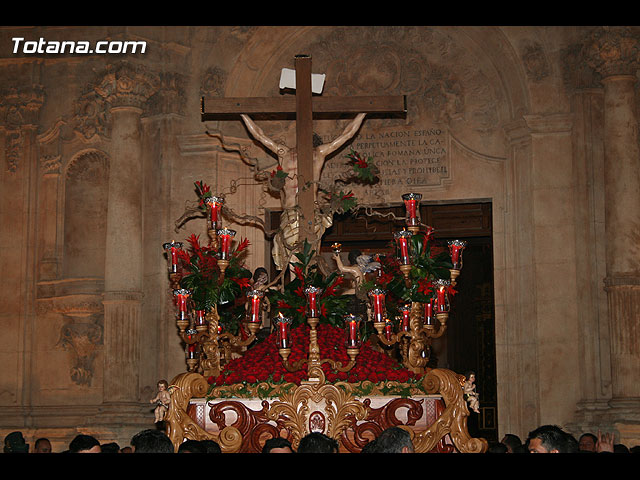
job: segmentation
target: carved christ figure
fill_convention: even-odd
[[[267,136],[261,128],[246,114],[242,114],[241,117],[251,135],[277,156],[279,164],[283,171],[288,174],[280,194],[280,199],[283,211],[280,220],[280,231],[275,237],[272,252],[274,262],[279,270],[285,269],[291,253],[295,251],[298,240],[299,226],[299,218],[297,193],[298,189],[297,149],[276,142]],[[304,179],[308,182],[311,182],[315,201],[317,196],[318,184],[327,157],[341,147],[357,133],[365,117],[366,113],[359,113],[345,128],[341,134],[331,142],[314,146],[313,153],[313,179]],[[326,228],[332,225],[332,214],[322,214],[316,210],[315,217],[315,231],[316,237],[319,241]]]
[[[252,136],[276,155],[283,171],[289,174],[281,195],[281,202],[283,210],[294,207],[297,203],[298,182],[297,175],[297,150],[276,142],[267,136],[261,128],[246,114],[242,114],[241,117]],[[319,180],[327,157],[341,147],[356,134],[365,117],[366,113],[360,113],[350,122],[339,136],[331,142],[315,146],[313,152],[313,172],[314,178],[310,180],[314,183],[314,198],[317,191],[317,184]]]

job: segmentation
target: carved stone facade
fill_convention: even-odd
[[[541,423],[561,424],[574,432],[612,428],[629,447],[640,443],[638,322],[640,299],[640,196],[637,86],[639,29],[628,27],[449,27],[222,26],[217,27],[3,27],[0,78],[0,268],[8,280],[1,294],[0,391],[0,433],[21,429],[30,440],[47,435],[60,451],[79,430],[127,445],[132,435],[154,423],[149,402],[159,378],[172,378],[185,370],[184,354],[177,339],[161,243],[184,238],[198,226],[175,228],[197,179],[206,181],[232,211],[261,218],[278,207],[278,199],[257,182],[237,151],[264,163],[269,155],[250,139],[240,121],[200,122],[200,96],[277,96],[281,68],[292,68],[294,55],[311,54],[314,72],[327,73],[324,96],[407,95],[407,118],[367,118],[352,144],[380,164],[383,181],[373,189],[354,188],[357,197],[372,205],[399,205],[402,192],[419,191],[426,202],[491,201],[493,212],[494,299],[499,431],[524,436]],[[51,53],[34,51],[39,38],[52,50],[54,42],[145,41],[146,51],[111,54]],[[265,265],[270,249],[258,228],[230,221],[231,227],[253,244],[248,268]],[[291,145],[295,138],[294,122],[266,119],[260,123],[273,138]],[[317,133],[327,140],[339,133],[349,119],[316,121]],[[321,181],[329,184],[342,173],[339,154],[326,165]]]

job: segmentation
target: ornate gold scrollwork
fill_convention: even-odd
[[[472,438],[469,434],[467,428],[467,419],[469,413],[458,375],[449,370],[441,369],[433,369],[425,377],[422,384],[429,394],[438,393],[444,398],[446,406],[445,410],[439,418],[426,431],[414,433],[413,440],[416,452],[428,452],[432,450],[440,439],[449,434],[458,450],[463,453],[484,453],[488,447],[487,441],[482,438]]]
[[[357,399],[350,384],[342,382],[336,385],[326,384],[322,369],[317,369],[318,383],[305,384],[288,389],[279,391],[277,399],[271,402],[263,401],[261,410],[257,413],[262,420],[275,422],[274,431],[285,430],[295,450],[303,436],[314,431],[319,431],[339,441],[343,438],[346,431],[361,421],[372,421],[370,401]],[[411,433],[416,453],[431,452],[445,436],[449,435],[457,450],[463,453],[484,453],[488,447],[487,440],[480,438],[473,438],[469,435],[466,424],[469,413],[463,393],[459,375],[449,370],[433,369],[423,379],[423,387],[428,394],[440,394],[445,404],[445,409],[436,421],[424,431],[414,427],[411,414],[407,425],[399,425]],[[202,375],[195,373],[185,373],[176,377],[170,386],[171,402],[165,420],[168,426],[168,434],[176,450],[185,439],[212,439],[219,443],[224,453],[233,453],[241,451],[244,435],[247,441],[256,443],[251,431],[244,431],[265,426],[255,424],[247,420],[239,423],[245,425],[238,428],[220,423],[221,430],[218,434],[207,432],[192,419],[187,412],[191,398],[205,398],[208,392],[208,383]]]
[[[295,450],[301,438],[312,431],[313,415],[317,410],[322,410],[327,418],[322,433],[338,440],[344,430],[349,427],[352,418],[359,420],[365,419],[367,415],[367,409],[363,403],[355,399],[349,386],[345,384],[345,388],[339,388],[334,385],[324,383],[324,375],[319,368],[320,383],[312,385],[303,385],[286,394],[281,395],[279,400],[272,403],[267,413],[268,418],[275,421],[280,420],[291,434],[291,442]]]
[[[227,427],[217,434],[209,433],[201,427],[188,415],[187,410],[190,399],[196,397],[203,397],[207,394],[208,384],[204,376],[196,373],[185,373],[176,377],[170,386],[171,396],[171,402],[165,418],[167,425],[167,434],[172,442],[176,451],[181,443],[186,439],[201,440],[211,439],[219,444],[223,453],[233,453],[239,451],[242,440],[242,434],[234,427]]]

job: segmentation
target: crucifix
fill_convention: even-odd
[[[297,198],[287,200],[300,209],[299,239],[308,241],[313,245],[316,240],[315,189],[311,186],[320,179],[314,177],[313,114],[331,115],[350,113],[356,113],[360,116],[351,124],[359,127],[366,113],[406,113],[406,96],[374,96],[332,97],[313,96],[312,88],[311,56],[298,54],[295,58],[295,96],[265,97],[202,98],[201,121],[205,121],[217,119],[223,116],[240,114],[253,134],[263,139],[263,143],[275,151],[275,144],[264,136],[260,130],[250,121],[248,114],[295,114],[296,128]],[[341,140],[331,147],[337,148],[356,133],[355,128],[341,135]]]

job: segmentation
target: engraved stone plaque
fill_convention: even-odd
[[[421,127],[403,125],[376,129],[362,129],[347,148],[326,163],[321,179],[321,184],[326,186],[351,176],[351,168],[347,163],[346,155],[352,147],[362,158],[372,160],[379,169],[378,180],[375,184],[368,186],[344,183],[344,190],[352,190],[361,203],[375,204],[388,202],[409,190],[422,190],[426,188],[441,187],[445,181],[451,179],[451,166],[449,150],[449,134],[445,128],[435,126]]]

